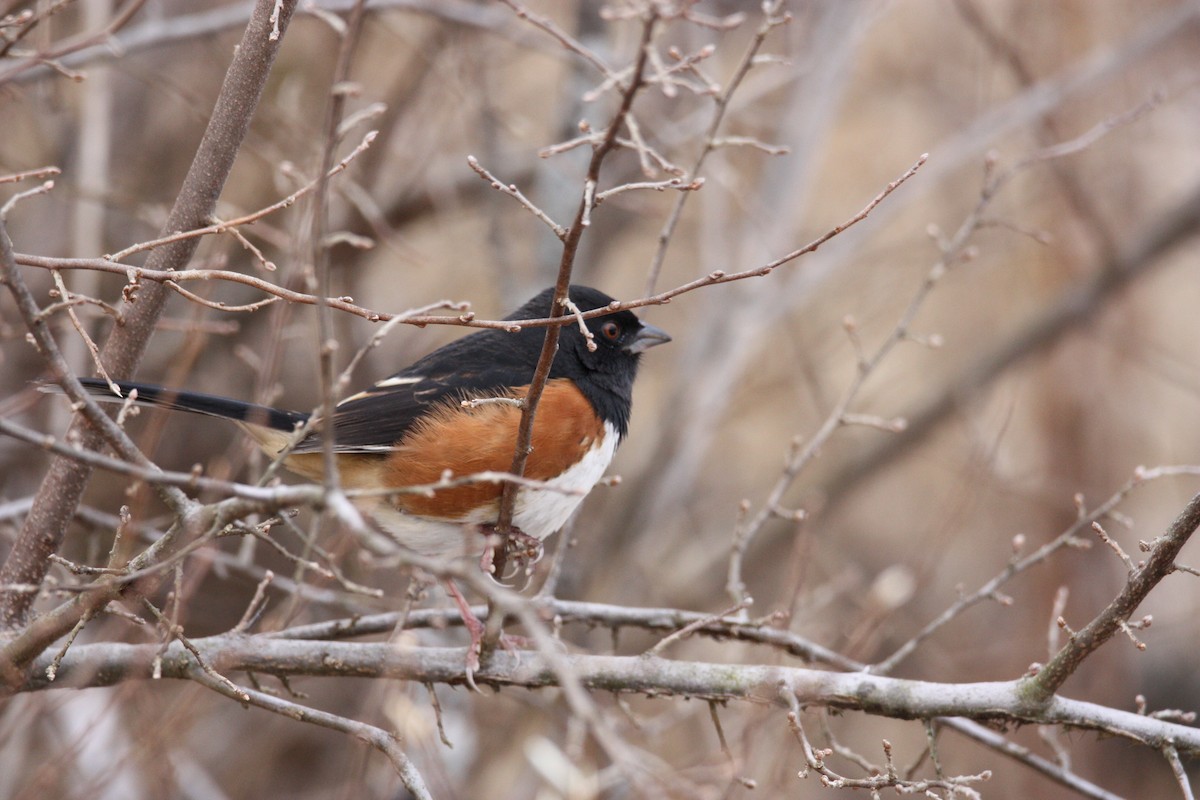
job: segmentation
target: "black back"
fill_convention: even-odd
[[[367,390],[344,400],[336,409],[333,420],[337,451],[383,451],[400,439],[424,413],[436,404],[457,403],[466,398],[506,394],[509,389],[531,383],[546,332],[545,328],[523,328],[516,332],[493,329],[479,331],[443,346]],[[558,349],[549,379],[568,378],[575,382],[601,418],[612,423],[623,437],[627,431],[639,354],[629,349],[643,325],[632,312],[624,311],[587,320],[597,350],[591,352],[576,322],[561,327]],[[544,290],[504,319],[514,321],[552,316],[553,288]],[[574,285],[568,290],[571,301],[583,312],[605,307],[614,301],[610,296],[588,287]],[[295,452],[311,452],[321,449],[320,433],[314,432],[298,445]]]

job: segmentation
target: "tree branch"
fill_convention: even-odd
[[[593,690],[727,700],[786,707],[785,695],[793,696],[802,704],[853,710],[900,719],[961,717],[992,722],[1059,724],[1121,737],[1158,749],[1169,742],[1183,755],[1200,756],[1200,729],[1082,701],[1056,697],[1043,704],[1031,704],[1021,681],[950,684],[777,666],[673,661],[650,656],[554,655],[583,686]],[[236,636],[216,636],[192,641],[205,660],[224,674],[246,671],[268,674],[400,679],[426,683],[467,684],[462,648],[398,648],[388,643],[352,643]],[[193,655],[177,641],[163,651],[158,644],[77,644],[62,660],[53,685],[44,676],[51,656],[39,656],[22,692],[65,686],[77,688],[114,685],[129,680],[149,678],[160,653],[162,678],[191,679],[200,668]],[[495,652],[474,675],[476,684],[530,689],[559,685],[553,666],[541,652]]]
[[[295,5],[295,0],[259,0],[227,73],[208,126],[164,228],[165,233],[202,227],[214,214],[217,201],[247,131]],[[48,554],[58,550],[89,477],[91,469],[75,459],[55,458],[14,546],[0,571],[0,584],[41,584],[49,565]],[[147,286],[123,311],[124,324],[116,328],[105,344],[102,357],[109,374],[118,379],[130,377],[136,370],[169,294],[165,286]],[[197,238],[169,244],[151,254],[146,266],[156,270],[185,270],[198,244]],[[29,593],[0,592],[0,630],[17,628],[25,622],[35,596]],[[77,419],[67,437],[78,436],[84,448],[95,449],[101,441],[94,430]]]
[[[1174,561],[1182,547],[1200,525],[1200,494],[1196,494],[1172,523],[1164,534],[1153,543],[1148,560],[1131,573],[1124,588],[1105,609],[1082,629],[1073,634],[1062,648],[1037,674],[1024,681],[1024,696],[1034,702],[1050,702],[1055,693],[1086,658],[1120,630],[1151,590],[1165,577],[1175,571]]]

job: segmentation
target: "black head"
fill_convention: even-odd
[[[588,339],[579,328],[578,323],[563,326],[559,338],[560,351],[573,352],[582,359],[588,368],[602,371],[621,361],[630,358],[636,363],[638,355],[651,347],[671,341],[671,337],[659,328],[643,322],[631,311],[623,310],[586,320],[594,348],[588,347]],[[617,301],[605,293],[587,286],[571,285],[567,296],[580,312],[587,312],[616,305]],[[538,318],[552,315],[551,304],[555,290],[551,287],[544,290],[506,318],[510,320]]]
[[[340,448],[362,448],[364,452],[387,448],[400,439],[429,410],[449,401],[456,404],[466,397],[494,396],[530,384],[545,338],[545,328],[523,327],[517,333],[491,328],[457,339],[339,404],[334,424]],[[572,379],[600,417],[613,424],[622,436],[626,433],[630,414],[633,382],[641,352],[671,338],[658,328],[643,323],[630,311],[620,311],[587,320],[593,350],[575,320],[561,327],[558,349],[549,378]],[[614,299],[592,288],[572,285],[568,293],[573,304],[583,312],[609,307]],[[508,317],[509,321],[552,316],[553,289],[546,289]],[[319,450],[319,437],[312,436],[296,452]]]
[[[585,320],[594,350],[576,322],[562,326],[558,349],[549,378],[570,378],[576,382],[600,415],[614,424],[623,436],[627,429],[632,397],[632,387],[641,353],[653,346],[672,340],[662,329],[643,322],[632,311],[624,310]],[[604,308],[617,302],[605,293],[586,286],[572,285],[567,296],[581,313]],[[554,290],[548,287],[507,318],[526,319],[550,316]],[[521,333],[528,336],[540,346],[544,333],[542,329],[526,329]]]

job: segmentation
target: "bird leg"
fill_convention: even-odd
[[[474,673],[479,669],[485,626],[483,622],[473,613],[466,599],[452,580],[447,578],[443,583],[457,606],[470,638],[467,653],[465,669],[467,683],[472,689],[479,690],[474,681]]]
[[[473,675],[480,668],[486,630],[485,623],[475,615],[466,599],[453,581],[447,578],[442,582],[454,601],[469,635],[470,641],[468,646],[465,669],[467,684],[473,689],[478,691]],[[510,635],[501,632],[499,636],[499,645],[512,653],[520,648],[530,646],[529,641],[523,637]]]

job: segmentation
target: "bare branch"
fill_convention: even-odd
[[[1042,703],[1051,702],[1054,694],[1086,658],[1123,627],[1136,609],[1155,586],[1174,570],[1174,560],[1180,550],[1200,524],[1200,494],[1196,494],[1156,543],[1145,563],[1133,571],[1123,589],[1103,611],[1073,636],[1037,675],[1025,679],[1024,690],[1031,701]]]
[[[787,706],[791,698],[803,705],[819,705],[902,718],[958,717],[1065,725],[1109,734],[1151,746],[1171,738],[1180,754],[1200,755],[1200,730],[1086,702],[1057,697],[1051,703],[1031,708],[1020,681],[944,684],[855,673],[839,673],[790,667],[682,662],[639,656],[566,655],[561,653],[496,651],[474,676],[480,686],[533,688],[558,685],[560,678],[549,662],[555,661],[582,686],[620,692],[735,700]],[[216,636],[192,641],[205,659],[225,672],[248,671],[289,675],[347,675],[466,685],[465,665],[462,648],[397,648],[387,643],[324,642],[317,648],[310,641],[237,636]],[[74,646],[63,660],[54,686],[99,686],[148,677],[159,646],[104,643]],[[192,678],[199,669],[192,655],[179,644],[172,644],[162,658],[162,678]],[[45,655],[37,661],[22,691],[50,688],[43,676]]]

